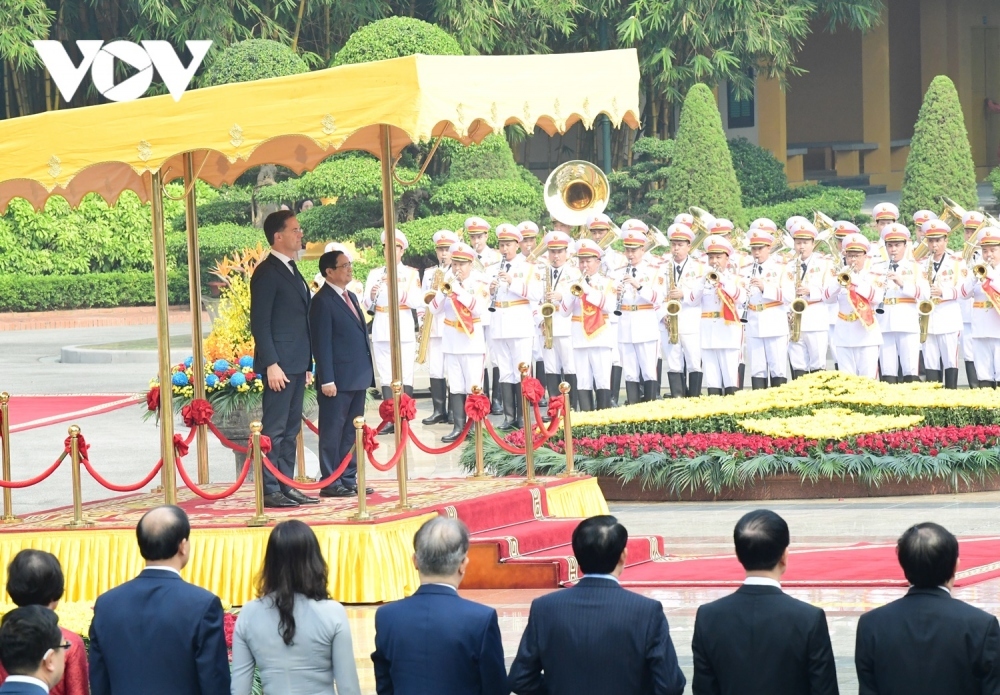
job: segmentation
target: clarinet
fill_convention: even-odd
[[[746,306],[745,304],[744,310],[740,319],[740,322],[744,324],[748,323],[749,299],[749,291],[748,296]],[[752,267],[750,276],[752,280],[756,273],[758,268],[760,267],[758,262],[755,260]]]
[[[369,315],[374,317],[376,312],[375,307],[376,307],[378,298],[382,290],[382,286],[385,282],[387,275],[387,269],[383,269],[383,274],[376,286],[378,288],[375,297],[372,302],[372,306],[366,311]]]

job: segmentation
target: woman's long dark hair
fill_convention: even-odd
[[[296,592],[312,600],[326,600],[330,598],[328,590],[328,566],[321,553],[319,543],[312,529],[306,523],[293,519],[278,523],[269,535],[263,566],[257,580],[258,597],[269,597],[279,612],[279,630],[286,645],[292,645],[296,629],[293,611]]]

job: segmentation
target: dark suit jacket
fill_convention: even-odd
[[[355,294],[347,292],[357,312],[356,317],[343,300],[329,284],[325,283],[312,299],[309,313],[312,341],[312,349],[315,356],[316,368],[315,384],[318,390],[323,384],[334,382],[339,391],[358,391],[375,386],[370,342],[363,319],[364,314]]]
[[[0,695],[47,695],[47,691],[41,687],[34,684],[17,682],[5,682],[0,688]]]
[[[146,569],[134,579],[101,595],[96,602],[90,632],[90,670],[92,695],[228,695],[230,688],[230,673],[223,624],[223,613],[220,599],[206,590],[188,583],[175,573],[166,570]]]
[[[697,612],[692,643],[694,670],[692,690],[695,695],[837,695],[838,689],[834,658],[824,610],[793,598],[774,586],[744,585],[733,594],[699,607]]]
[[[659,602],[626,590],[611,579],[584,577],[576,587],[557,591],[534,600],[531,606],[529,620],[509,675],[510,689],[519,695],[682,695],[686,681],[679,667],[662,606]]]
[[[496,610],[462,598],[451,588],[435,585],[422,585],[413,596],[378,608],[375,618],[375,651],[372,655],[377,695],[508,695],[503,649]]]
[[[256,268],[250,280],[251,302],[250,314],[251,332],[255,343],[254,370],[266,376],[267,367],[277,363],[287,375],[305,373],[311,369],[311,356],[308,317],[310,300],[308,287],[302,279],[291,273],[284,262],[269,254]]]
[[[859,682],[859,695],[982,695],[1000,693],[1000,626],[995,616],[950,597],[944,590],[911,588],[905,596],[861,616],[857,630],[855,660]]]

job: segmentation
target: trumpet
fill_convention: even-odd
[[[972,267],[972,273],[977,279],[982,280],[987,276],[989,268],[985,263],[978,263]]]
[[[421,327],[415,363],[422,364],[426,362],[433,321],[433,317],[429,311],[425,311],[423,324]],[[429,305],[435,296],[438,290],[441,289],[444,283],[444,270],[439,267],[435,270],[430,289],[424,296],[424,303]]]
[[[837,278],[839,284],[843,287],[848,287],[852,284],[851,271],[850,269],[844,269],[838,273]]]
[[[440,290],[445,296],[450,296],[454,291],[454,287],[450,281],[446,281],[442,283]]]
[[[800,341],[801,337],[801,331],[802,315],[808,306],[808,302],[803,297],[798,297],[791,302],[791,311],[789,315],[790,325],[790,341],[796,343]]]
[[[711,270],[706,275],[706,280],[713,285],[717,285],[720,281],[721,278],[719,272],[715,270]]]
[[[921,343],[925,343],[927,339],[930,316],[934,308],[933,302],[929,300],[922,300],[917,304],[919,331],[919,338]]]
[[[570,292],[574,297],[579,297],[583,295],[585,291],[585,289],[581,283],[575,283],[570,286]]]

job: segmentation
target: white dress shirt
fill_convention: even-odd
[[[769,586],[781,589],[781,584],[776,580],[770,578],[764,577],[750,576],[745,579],[743,583],[744,585],[757,586]]]
[[[293,259],[281,253],[271,249],[270,254],[282,262],[286,267],[290,273],[295,274],[290,264]]]
[[[180,576],[180,571],[173,567],[164,565],[158,565],[154,566],[147,566],[143,569],[152,570],[167,571],[172,572]]]

